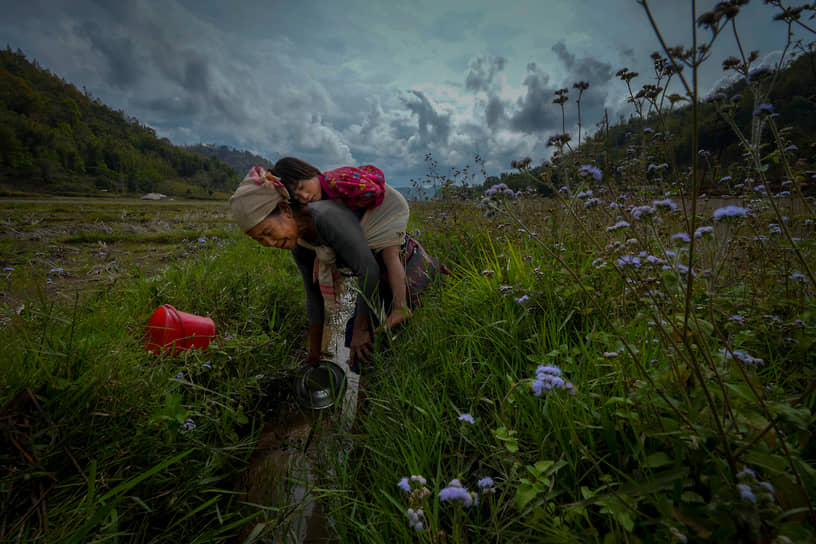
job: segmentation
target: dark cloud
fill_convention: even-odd
[[[84,21],[76,26],[75,30],[78,35],[87,37],[90,42],[92,49],[100,53],[104,58],[107,64],[109,76],[107,80],[111,85],[120,89],[127,89],[132,87],[143,77],[143,71],[137,58],[136,46],[131,38],[127,36],[112,36],[109,29],[105,29],[95,21]]]
[[[506,119],[505,109],[505,105],[499,97],[495,96],[491,96],[488,100],[485,110],[485,115],[487,124],[490,129],[494,130],[504,125],[505,117]]]
[[[469,67],[469,71],[466,77],[465,85],[466,89],[475,92],[484,91],[488,92],[492,90],[494,77],[503,70],[507,59],[500,57],[478,57],[471,60]]]
[[[575,79],[575,81],[588,81],[592,86],[599,87],[609,81],[613,76],[613,71],[611,65],[591,57],[587,57],[577,60],[574,54],[570,53],[567,49],[564,41],[560,41],[551,48],[569,71],[570,77]]]
[[[419,134],[420,138],[423,143],[433,143],[438,144],[447,142],[451,129],[451,122],[450,115],[440,114],[435,109],[424,93],[420,91],[411,90],[406,97],[403,98],[403,102],[408,110],[418,118]]]
[[[553,108],[552,102],[555,89],[547,84],[549,79],[547,75],[540,72],[535,63],[529,63],[527,75],[523,83],[527,90],[526,94],[517,103],[518,109],[510,119],[510,125],[513,130],[530,134],[553,129],[560,124],[560,119]]]

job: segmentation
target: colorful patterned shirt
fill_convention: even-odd
[[[372,208],[381,205],[385,194],[385,183],[383,171],[372,165],[364,165],[359,167],[343,167],[326,172],[318,177],[322,188],[329,198],[341,200],[347,207],[353,210]]]

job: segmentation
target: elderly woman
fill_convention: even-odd
[[[358,278],[359,293],[348,344],[352,366],[370,357],[372,346],[371,320],[379,309],[379,300],[390,301],[388,282],[380,280],[385,267],[379,254],[383,248],[401,244],[406,232],[409,211],[407,202],[399,192],[388,186],[382,205],[366,212],[360,219],[350,210],[336,201],[321,200],[302,205],[290,201],[288,191],[276,176],[260,167],[255,167],[249,172],[230,199],[233,217],[243,231],[264,246],[290,250],[302,276],[306,292],[306,309],[309,322],[309,363],[319,362],[326,306],[337,303],[339,295],[338,265],[348,267]]]

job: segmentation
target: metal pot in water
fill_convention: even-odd
[[[301,406],[306,409],[321,410],[334,406],[342,397],[345,389],[346,381],[345,371],[338,365],[332,361],[321,360],[317,366],[304,365],[296,378],[296,397]]]

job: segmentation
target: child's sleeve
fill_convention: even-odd
[[[342,200],[350,209],[357,209],[375,207],[382,203],[385,193],[385,183],[383,171],[372,165],[364,165],[360,167],[344,167],[324,173],[323,180],[323,189],[330,198]]]

